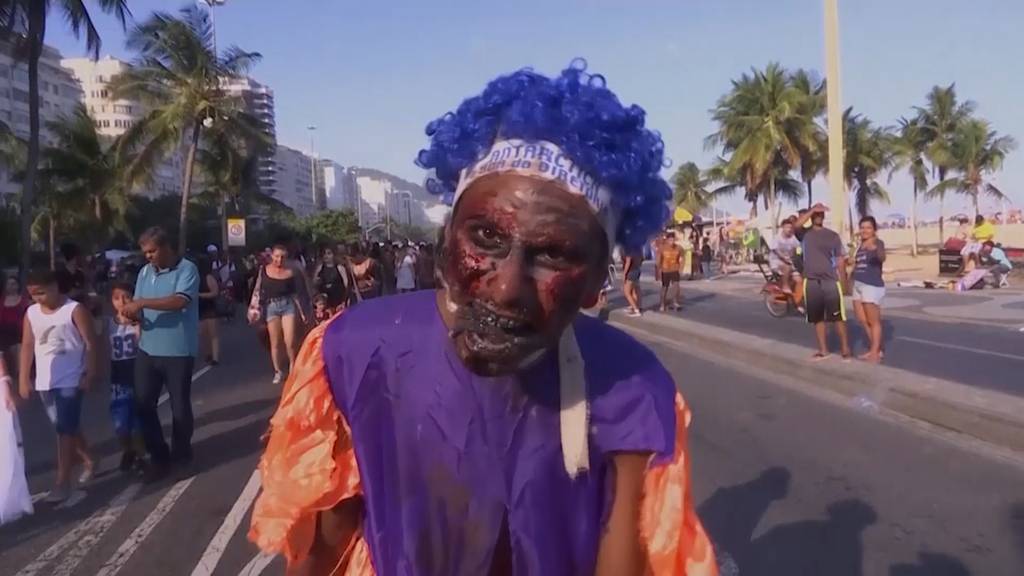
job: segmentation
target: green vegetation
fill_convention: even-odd
[[[828,170],[828,141],[825,126],[825,82],[804,70],[789,71],[774,62],[762,70],[755,69],[733,81],[730,91],[719,99],[710,115],[719,128],[705,139],[705,147],[721,154],[715,162],[702,172],[691,163],[684,163],[674,175],[675,203],[689,209],[706,207],[714,198],[743,191],[744,199],[751,204],[751,216],[757,216],[760,204],[777,224],[783,200],[794,202],[806,196],[807,206],[813,205],[813,181]],[[862,216],[872,213],[872,203],[889,203],[892,196],[880,180],[884,174],[890,182],[894,174],[906,171],[912,182],[911,219],[914,229],[913,253],[917,255],[917,210],[919,198],[939,201],[941,214],[948,191],[970,197],[977,215],[981,196],[1001,198],[1005,195],[992,183],[992,175],[1000,170],[1005,157],[1016,147],[1016,140],[995,131],[988,122],[975,116],[975,102],[958,100],[954,84],[946,87],[935,86],[926,94],[924,106],[914,107],[911,118],[900,118],[896,126],[880,126],[849,108],[844,114],[844,181],[853,198],[851,210]],[[943,220],[940,216],[940,236],[944,237]],[[804,183],[797,188],[795,177]]]

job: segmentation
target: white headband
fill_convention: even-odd
[[[574,163],[572,159],[556,145],[547,141],[536,141],[530,142],[518,139],[497,140],[484,157],[462,171],[451,205],[456,205],[462,194],[478,179],[488,174],[501,173],[511,173],[551,181],[558,181],[572,194],[584,197],[608,234],[610,241],[614,237],[618,218],[611,205],[611,191]]]

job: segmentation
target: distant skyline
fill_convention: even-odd
[[[603,74],[624,103],[637,103],[648,111],[648,126],[661,131],[672,166],[665,175],[687,160],[706,168],[716,153],[703,150],[703,139],[715,129],[708,112],[737,76],[775,60],[787,67],[824,71],[823,0],[647,0],[643,2],[522,0],[514,5],[460,1],[421,2],[412,0],[372,3],[332,0],[229,0],[215,10],[219,47],[235,44],[264,55],[251,76],[275,90],[279,143],[308,151],[308,126],[315,125],[316,153],[344,164],[377,168],[419,183],[424,177],[412,160],[425,143],[424,125],[480,91],[492,77],[526,66],[554,75],[578,55],[588,60],[591,72]],[[1020,29],[1024,21],[1024,3],[1019,0],[900,0],[840,0],[843,103],[880,124],[894,124],[900,116],[910,115],[932,86],[956,83],[959,97],[978,102],[978,115],[991,121],[996,130],[1024,142],[1024,80],[1019,73]],[[1024,150],[1018,148],[1007,160],[996,181],[1018,207],[1024,203]],[[101,54],[130,60],[119,25],[88,2],[104,42]],[[59,18],[51,18],[46,41],[70,58],[86,52]],[[875,215],[909,212],[910,180],[898,175],[888,186],[894,205],[873,205]],[[154,9],[175,12],[188,2],[140,0],[128,2],[137,20],[144,20]],[[736,196],[720,206],[743,215],[750,206]],[[947,199],[947,215],[967,207],[967,199]],[[816,197],[828,200],[824,180],[815,186]],[[924,217],[938,214],[934,202],[921,210]]]

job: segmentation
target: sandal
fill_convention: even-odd
[[[817,352],[809,359],[813,362],[819,362],[827,359],[831,357],[830,352],[829,354]]]

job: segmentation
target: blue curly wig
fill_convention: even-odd
[[[528,140],[545,140],[556,144],[570,156],[574,162],[611,190],[613,208],[621,214],[614,241],[628,249],[638,248],[660,229],[669,216],[670,188],[659,173],[664,166],[664,145],[659,133],[645,128],[645,111],[637,105],[625,107],[606,86],[603,76],[587,74],[585,60],[576,59],[557,77],[549,78],[526,68],[491,81],[481,94],[465,100],[457,109],[428,124],[425,132],[430,138],[430,147],[420,151],[415,164],[434,173],[427,180],[427,189],[450,202],[458,183],[461,171],[484,156],[498,137]]]

